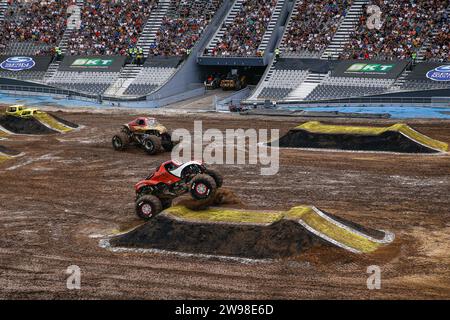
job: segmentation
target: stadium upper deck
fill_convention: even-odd
[[[355,59],[376,61],[395,60],[411,61],[414,56],[418,63],[423,61],[447,63],[450,55],[449,10],[450,0],[338,0],[268,0],[260,1],[236,0],[73,0],[0,0],[0,49],[3,56],[38,55],[47,57],[47,64],[36,63],[41,67],[18,72],[9,69],[1,70],[1,77],[45,82],[56,86],[99,94],[111,92],[127,95],[145,95],[165,85],[184,64],[177,62],[170,66],[158,67],[158,59],[178,57],[180,62],[192,54],[201,58],[218,59],[238,58],[240,66],[256,66],[249,61],[263,57],[266,65],[276,45],[281,49],[281,58],[285,60],[282,66],[272,65],[254,95],[262,99],[314,99],[368,95],[395,90],[423,88],[448,88],[448,81],[423,83],[421,79],[410,79],[410,68],[405,67],[385,82],[376,79],[361,81],[350,80],[344,75],[335,76],[330,73],[335,65],[330,64],[324,69],[298,68],[298,59],[310,58],[342,61]],[[61,61],[50,63],[56,46],[62,48],[65,54],[62,64],[71,56],[114,56],[127,55],[127,48],[135,45],[144,47],[146,60],[157,60],[153,63],[130,68],[124,57],[119,68],[108,70],[108,77],[101,78],[101,73],[89,72],[80,73],[75,69],[60,70]],[[80,14],[80,27],[68,28],[68,8],[75,3]],[[373,8],[369,10],[372,5],[380,7],[380,28],[370,28],[368,22],[373,22]],[[230,8],[214,23],[210,23],[220,8]],[[202,47],[196,45],[203,36]]]

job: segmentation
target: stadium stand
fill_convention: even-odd
[[[273,69],[269,71],[271,73],[264,80],[257,90],[259,91],[254,94],[260,99],[275,99],[280,100],[288,96],[291,92],[295,86],[299,86],[308,76],[309,72],[304,70],[286,70],[273,68]]]
[[[119,72],[74,72],[58,71],[46,84],[53,85],[56,87],[73,90],[86,93],[99,94],[103,94],[117,79],[119,75]]]
[[[2,71],[1,74],[2,77],[7,78],[22,80],[27,81],[42,81],[46,73],[45,71],[22,71],[19,73],[11,71]]]
[[[180,62],[180,58],[173,57],[171,58],[154,58],[148,63],[146,65],[124,91],[123,95],[139,96],[151,93],[160,87],[168,81],[174,74],[177,70]]]
[[[124,93],[126,95],[137,95],[135,96],[144,95],[150,93],[155,90],[166,82],[174,73],[178,69],[167,67],[153,67],[151,68],[144,68],[139,74],[139,75],[131,85],[127,89]]]
[[[376,28],[369,28],[367,24],[368,15],[363,14],[360,18],[359,26],[354,32],[349,42],[345,47],[340,57],[342,59],[410,59],[422,49],[426,44],[426,40],[432,38],[434,33],[448,23],[448,16],[447,9],[449,6],[449,0],[438,0],[434,1],[424,0],[400,0],[396,1],[380,0],[372,0],[364,7],[364,12],[369,5],[377,5],[383,14],[383,24],[380,30]],[[438,51],[437,56],[441,55],[440,50],[448,50],[448,45],[438,44],[432,48]],[[433,40],[440,40],[446,42],[448,37],[439,37],[439,35]]]
[[[106,0],[86,0],[81,11],[81,28],[72,34],[68,44],[68,53],[72,55],[126,55],[128,48],[136,44],[151,11],[156,7],[157,3],[155,0],[134,0],[122,1],[118,0],[114,1]]]
[[[259,1],[243,0],[236,0],[224,22],[215,35],[205,50],[204,55],[218,57],[242,57],[263,56],[275,27],[285,0],[263,0]]]
[[[379,94],[384,93],[394,84],[395,80],[391,79],[381,79],[359,78],[334,77],[327,75],[319,85],[313,89],[311,93],[306,96],[305,100],[318,100],[344,98],[357,97]]]
[[[286,56],[294,55],[295,56],[320,57],[331,42],[341,22],[345,17],[349,8],[352,4],[352,0],[334,1],[312,0],[301,0],[296,2],[288,27],[285,33],[282,45],[282,50]]]
[[[449,26],[450,22],[449,17],[450,11],[450,7],[448,7],[442,15],[442,18],[439,25],[435,29],[430,39],[428,39],[427,45],[423,48],[422,52],[419,52],[419,59],[428,61],[449,62],[450,60],[450,28]]]
[[[196,43],[222,3],[222,0],[196,0],[192,1],[184,0],[172,0],[167,15],[163,19],[151,49],[150,50],[150,55],[157,56],[184,56],[188,54]]]
[[[0,35],[0,52],[5,53],[19,55],[42,55],[51,53],[54,47],[58,44],[62,37],[66,28],[67,12],[67,8],[74,2],[70,1],[46,0],[47,1],[36,0],[19,0],[15,1],[9,0],[7,4],[7,8],[4,13],[3,29]]]

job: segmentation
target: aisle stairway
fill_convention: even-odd
[[[171,0],[159,0],[157,8],[152,11],[149,17],[141,35],[136,45],[143,48],[145,57],[148,57],[150,50],[152,44],[155,43],[157,33],[165,16],[166,16],[171,4]]]
[[[291,101],[299,101],[303,100],[318,86],[319,86],[322,81],[326,76],[326,74],[313,73],[309,73],[309,74],[305,81],[300,84],[300,86],[299,86],[290,93],[286,100]]]
[[[321,59],[338,59],[340,54],[344,51],[345,46],[349,41],[359,22],[360,18],[363,13],[363,8],[365,4],[369,3],[369,0],[355,0],[352,5],[348,11],[346,16],[339,27],[330,44],[324,52],[321,57]]]

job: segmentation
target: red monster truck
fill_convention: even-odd
[[[208,169],[200,162],[193,161],[182,164],[174,161],[169,161],[164,163],[151,175],[144,180],[135,185],[136,195],[136,214],[142,219],[149,220],[172,205],[172,200],[186,193],[190,192],[193,199],[198,200],[206,200],[213,196],[223,183],[223,178],[218,172]]]
[[[174,144],[172,141],[171,135],[165,126],[160,123],[154,118],[140,117],[129,123],[122,126],[121,131],[113,137],[112,142],[113,148],[117,151],[122,151],[132,144],[143,147],[148,154],[153,155],[164,151],[168,152],[172,151]]]

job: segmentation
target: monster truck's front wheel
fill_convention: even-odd
[[[123,132],[120,132],[113,137],[112,142],[113,148],[117,151],[122,151],[127,147],[130,142],[129,138],[127,134]]]
[[[217,190],[217,186],[215,180],[210,175],[202,174],[195,177],[191,182],[190,192],[192,197],[196,200],[203,200],[207,199],[213,195],[214,195]]]
[[[150,155],[155,155],[159,152],[160,152],[162,146],[160,145],[162,144],[161,139],[155,136],[150,136],[143,140],[143,146],[146,152]]]
[[[172,152],[174,148],[174,145],[172,141],[167,141],[169,142],[164,142],[162,145],[162,146],[164,150],[164,151],[168,152]]]
[[[170,208],[172,206],[172,202],[174,202],[170,199],[165,199],[161,200],[162,205],[162,209],[164,210]]]
[[[205,173],[210,176],[215,180],[217,188],[221,188],[223,185],[223,176],[218,172],[214,170],[207,169]]]
[[[147,195],[140,197],[136,202],[136,213],[138,217],[142,219],[147,221],[151,219],[161,212],[163,209],[163,207],[160,199],[152,195]]]

